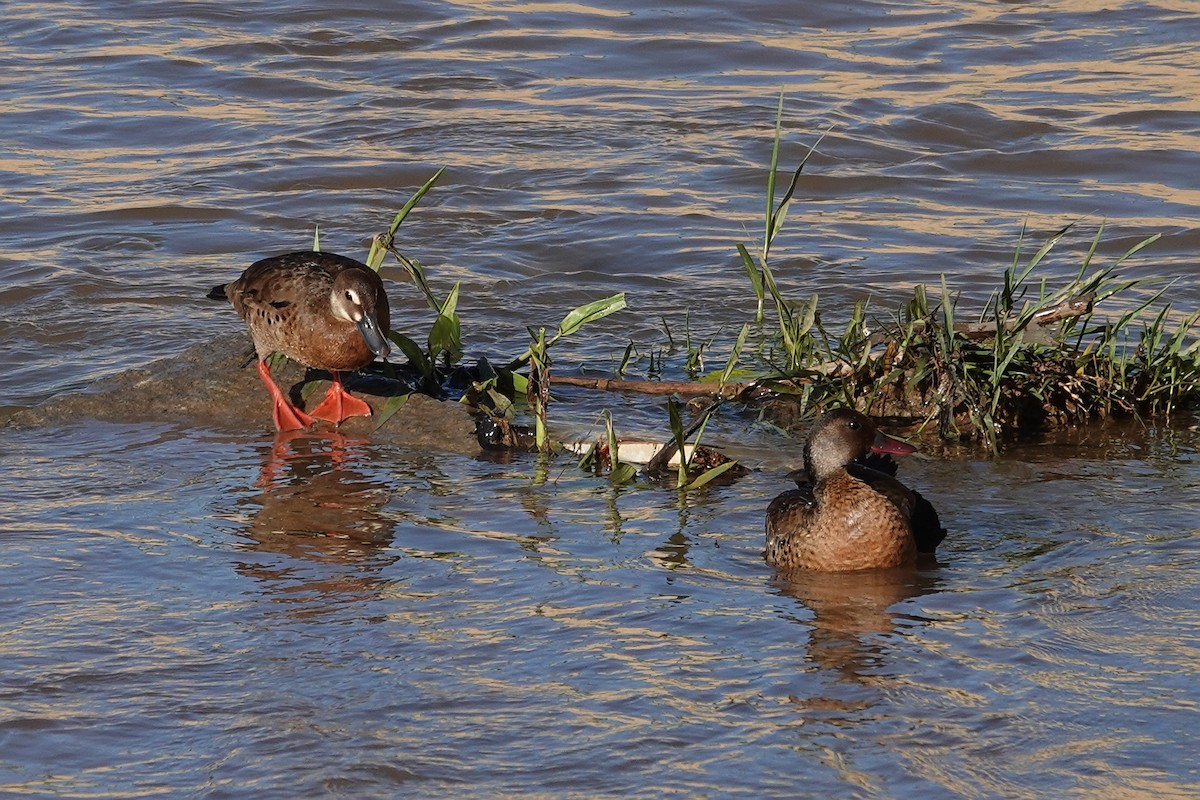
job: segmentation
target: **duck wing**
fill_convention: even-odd
[[[809,514],[815,506],[815,498],[811,486],[806,485],[801,489],[785,491],[772,500],[767,509],[767,518],[776,518],[798,514]]]
[[[773,566],[785,568],[802,564],[805,557],[804,552],[812,536],[812,522],[817,512],[812,493],[798,490],[788,490],[776,497],[768,507],[766,515],[766,538],[764,556],[767,562]]]
[[[878,493],[882,495],[900,510],[901,514],[907,519],[911,520],[915,502],[914,497],[914,492],[890,474],[873,469],[858,462],[854,462],[846,466],[846,471],[853,477],[865,483]]]
[[[947,536],[947,531],[941,525],[939,516],[931,503],[918,492],[907,487],[893,476],[870,468],[857,461],[848,466],[847,470],[851,475],[867,484],[894,504],[910,522],[918,553],[933,554],[936,548]],[[894,470],[895,461],[888,459]]]
[[[813,486],[804,468],[798,468],[788,473],[787,478],[795,483],[800,491],[806,493],[811,502],[813,498]]]

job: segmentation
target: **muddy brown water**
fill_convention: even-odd
[[[220,421],[85,415],[0,432],[0,795],[27,797],[1069,797],[1196,797],[1200,457],[1191,416],[1169,426],[1104,428],[1012,448],[996,461],[968,455],[907,460],[902,474],[936,502],[951,533],[936,566],[913,574],[809,578],[773,575],[760,560],[763,510],[797,460],[798,444],[734,409],[706,434],[757,469],[739,482],[683,498],[660,488],[616,489],[565,460],[495,459],[344,434],[275,439],[265,418],[240,407]],[[625,290],[631,309],[556,347],[558,370],[611,370],[632,338],[638,374],[667,342],[662,326],[710,344],[710,369],[754,308],[733,245],[758,240],[777,92],[786,91],[783,165],[794,165],[824,131],[773,261],[788,294],[819,294],[831,320],[868,294],[882,310],[944,273],[967,307],[986,299],[1028,221],[1028,249],[1065,223],[1081,220],[1044,265],[1051,283],[1073,274],[1099,223],[1103,264],[1152,232],[1164,238],[1127,264],[1127,276],[1178,278],[1170,297],[1186,310],[1198,306],[1200,10],[1194,3],[693,4],[349,3],[318,9],[294,3],[13,2],[1,10],[0,405],[24,410],[238,329],[236,316],[201,295],[263,255],[306,247],[319,225],[323,248],[356,256],[421,182],[445,164],[444,179],[401,229],[401,242],[443,292],[460,280],[466,350],[500,360],[524,349],[527,324],[551,326],[575,304]],[[562,436],[592,429],[603,407],[633,436],[664,428],[661,400],[563,391],[552,418]],[[432,317],[398,269],[386,268],[397,328],[422,336]],[[680,351],[665,354],[667,375],[681,375]]]

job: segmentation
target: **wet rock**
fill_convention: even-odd
[[[0,424],[22,427],[42,426],[93,420],[127,423],[169,421],[227,430],[237,429],[256,434],[273,430],[270,400],[252,364],[242,367],[252,354],[247,335],[229,334],[192,347],[175,356],[101,380],[85,391],[61,394],[33,408],[9,410],[0,415]],[[410,390],[405,380],[374,373],[362,376],[343,375],[347,388],[371,404],[375,417],[347,419],[338,429],[342,434],[419,449],[472,455],[481,452],[473,416],[461,403],[439,400]],[[299,393],[307,375],[304,367],[291,362],[273,371],[278,383],[302,409],[305,404]],[[408,394],[403,406],[376,431],[381,410],[392,396]],[[309,382],[310,407],[318,403],[330,383],[323,380]]]

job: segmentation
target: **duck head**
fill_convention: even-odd
[[[362,270],[346,269],[336,275],[331,293],[331,304],[334,315],[355,325],[370,350],[378,357],[385,358],[390,351],[386,331],[380,321],[387,319],[387,298]]]
[[[914,453],[915,447],[878,431],[868,417],[850,408],[839,408],[827,412],[819,418],[810,432],[804,448],[804,463],[809,479],[814,485],[871,452],[898,454]]]

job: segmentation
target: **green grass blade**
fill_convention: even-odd
[[[1071,222],[1066,225],[1053,234],[1049,238],[1036,253],[1031,259],[1017,280],[1018,284],[1022,283],[1031,271],[1038,265],[1054,246],[1068,231],[1076,225],[1076,222]]]
[[[749,332],[749,324],[744,324],[731,349],[730,354],[725,367],[721,375],[719,384],[723,387],[729,380],[740,359],[740,354]]]
[[[426,181],[400,210],[395,216],[386,233],[373,239],[366,263],[373,269],[378,271],[389,248],[393,245],[395,233],[411,211],[432,187],[444,172],[447,167],[443,167],[438,169],[432,177]]]
[[[794,172],[791,179],[789,186],[775,211],[770,223],[770,234],[772,242],[782,228],[805,165],[827,133],[827,132],[821,134],[809,149]]]
[[[1101,222],[1085,256],[1082,262],[1076,278],[1076,282],[1082,279],[1086,273],[1093,259],[1101,239],[1105,224]]]
[[[737,464],[733,461],[728,461],[710,469],[699,476],[686,487],[689,489],[699,489],[714,479],[725,473]]]
[[[761,324],[763,320],[763,316],[765,293],[764,277],[753,260],[744,244],[738,242],[737,248],[742,260],[743,266],[752,286],[757,302],[755,322]]]
[[[781,140],[782,120],[784,101],[784,93],[781,88],[779,96],[775,126],[772,153],[769,168],[766,198],[764,237],[762,252],[762,261],[765,262],[770,248],[772,237],[772,223],[774,215],[774,205]]]
[[[687,484],[687,460],[685,456],[685,437],[682,420],[679,411],[678,404],[673,397],[668,399],[668,407],[669,423],[676,451],[679,458],[679,463],[677,469],[677,488],[681,488]]]
[[[1136,244],[1132,247],[1124,254],[1114,262],[1113,267],[1114,269],[1132,256],[1141,250],[1160,239],[1163,234],[1157,233]]]

